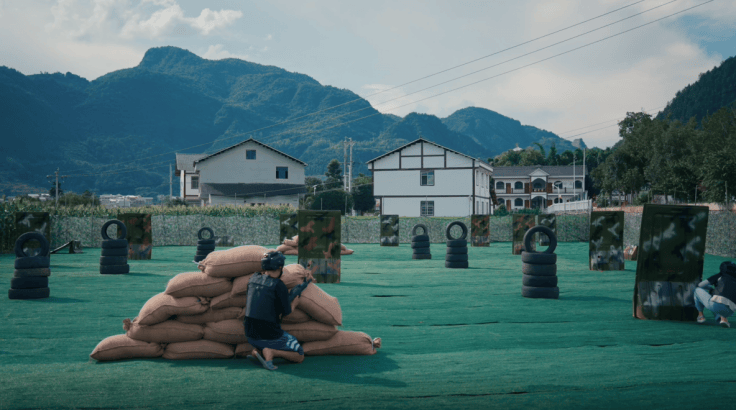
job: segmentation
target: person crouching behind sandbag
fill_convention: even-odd
[[[697,323],[704,323],[706,320],[702,311],[706,308],[714,312],[716,321],[723,327],[730,327],[728,319],[736,309],[736,275],[736,265],[732,262],[728,261],[721,264],[719,273],[699,283],[698,288],[696,288],[694,297],[696,306],[698,312]],[[712,286],[715,286],[710,294],[707,290]]]
[[[295,363],[301,363],[305,357],[303,349],[295,337],[281,329],[280,323],[282,318],[290,314],[294,308],[298,297],[311,280],[306,280],[301,284],[295,287],[289,292],[281,279],[285,258],[281,252],[270,252],[265,254],[261,261],[262,272],[253,274],[248,284],[247,293],[247,302],[244,323],[245,332],[249,343],[255,348],[247,358],[255,358],[268,370],[278,369],[273,363],[274,358],[279,357]]]

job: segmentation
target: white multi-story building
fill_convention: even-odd
[[[538,208],[545,209],[552,204],[569,202],[578,199],[587,198],[587,192],[584,190],[587,170],[582,164],[575,166],[524,166],[494,167],[493,178],[495,182],[495,193],[498,201],[505,204],[508,210],[527,208]]]
[[[490,180],[494,170],[488,163],[421,138],[367,162],[373,175],[374,195],[380,203],[381,214],[405,216],[437,216],[450,217],[492,213],[492,208]]]
[[[199,191],[199,175],[194,168],[194,161],[198,160],[208,155],[205,154],[182,154],[176,153],[176,174],[179,178],[180,182],[180,198],[189,203],[196,204],[200,204]]]

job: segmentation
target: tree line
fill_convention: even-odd
[[[338,160],[334,159],[328,164],[324,180],[317,177],[305,177],[305,184],[308,191],[301,204],[301,208],[316,210],[340,210],[343,215],[353,209],[361,214],[375,209],[375,201],[373,194],[372,178],[361,173],[351,181],[353,189],[349,192],[343,191],[343,170]]]

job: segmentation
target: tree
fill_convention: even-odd
[[[333,190],[329,191],[325,191],[318,194],[314,199],[311,205],[311,210],[339,210],[344,216],[346,207],[349,211],[353,206],[353,200],[351,195],[341,190]]]
[[[330,189],[339,188],[342,186],[343,182],[342,170],[339,161],[336,159],[332,159],[328,165],[325,175],[327,177],[325,183],[324,182],[325,189]]]
[[[361,173],[353,182],[355,188],[353,189],[352,196],[354,209],[362,214],[375,208],[375,199],[373,195],[373,191],[372,178],[364,175]]]
[[[53,198],[55,198],[56,194],[56,186],[53,186],[49,191],[49,195]],[[64,193],[64,192],[61,188],[61,186],[59,186],[59,197],[61,197]]]

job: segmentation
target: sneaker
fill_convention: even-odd
[[[720,324],[721,327],[726,328],[730,328],[730,323],[726,321],[721,321]]]
[[[697,323],[701,324],[706,322],[706,320],[704,316],[700,316],[698,317],[697,318]]]

